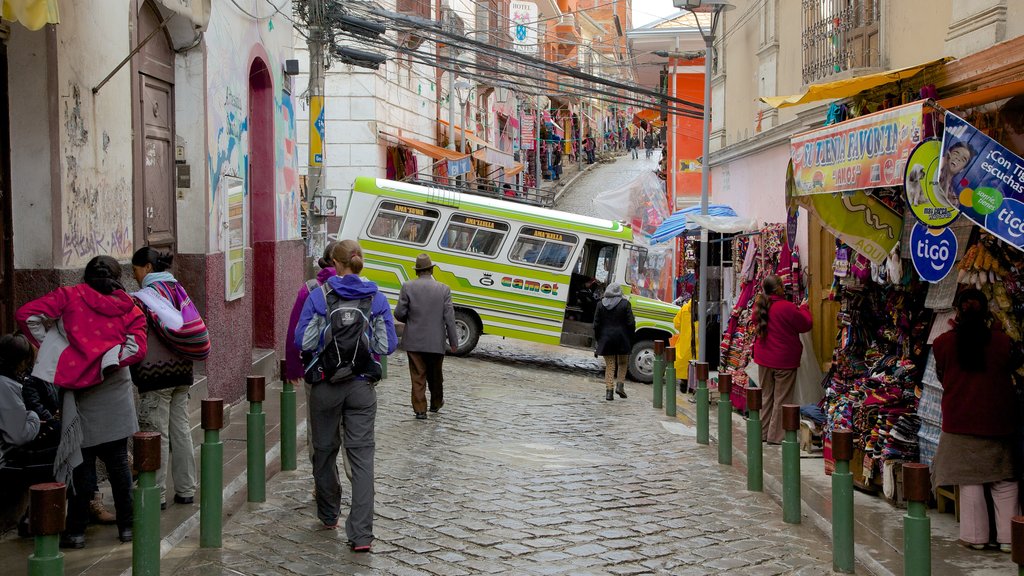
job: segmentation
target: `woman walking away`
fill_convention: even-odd
[[[344,448],[351,467],[351,509],[345,525],[347,538],[354,552],[368,552],[373,541],[374,473],[374,431],[377,403],[375,386],[381,375],[381,367],[375,355],[393,353],[398,341],[390,306],[375,284],[359,277],[364,262],[362,249],[355,240],[343,240],[333,249],[332,257],[337,274],[311,293],[304,304],[296,330],[295,343],[302,351],[307,369],[304,377],[313,384],[309,399],[314,450],[313,465],[318,516],[326,529],[337,528],[341,502],[341,489],[336,460],[342,443],[338,432],[339,426],[344,420]]]
[[[613,283],[606,288],[604,297],[596,308],[593,327],[596,344],[595,355],[604,357],[606,364],[605,377],[606,393],[605,398],[609,401],[614,400],[614,394],[618,394],[622,399],[627,398],[624,388],[628,356],[631,350],[635,329],[635,320],[629,301],[623,297],[621,284]]]
[[[960,293],[956,305],[957,316],[954,329],[939,336],[933,344],[937,376],[943,387],[942,406],[942,429],[934,461],[933,486],[960,485],[960,544],[976,550],[984,549],[991,539],[986,492],[990,492],[995,515],[996,541],[1003,552],[1011,552],[1011,518],[1018,513],[1018,486],[1013,467],[1013,441],[1016,428],[1016,403],[1011,376],[1016,367],[1011,360],[1011,341],[997,323],[991,320],[985,295],[977,289],[966,289]]]
[[[781,444],[784,434],[782,427],[782,405],[791,402],[795,387],[797,371],[799,367],[802,353],[802,346],[799,335],[812,329],[812,318],[806,300],[798,306],[785,299],[782,282],[776,275],[765,277],[762,286],[762,292],[756,297],[754,317],[757,323],[753,348],[753,359],[759,366],[759,385],[764,390],[763,408],[761,414],[763,423],[762,440],[772,444]]]
[[[156,482],[161,492],[161,509],[166,508],[166,480],[168,463],[173,471],[174,502],[178,504],[193,504],[197,484],[196,467],[188,410],[189,390],[193,383],[193,362],[206,359],[210,350],[209,335],[202,318],[186,292],[170,271],[174,255],[160,252],[150,247],[142,247],[132,257],[133,273],[142,290],[133,294],[146,317],[151,336],[146,356],[143,361],[131,368],[132,378],[140,393],[138,417],[141,430],[161,433],[161,466],[156,475]]]
[[[139,429],[128,366],[142,360],[147,353],[146,318],[120,284],[122,268],[113,257],[97,256],[86,264],[83,283],[58,289],[21,307],[15,315],[20,328],[39,349],[32,375],[62,388],[61,438],[54,466],[55,480],[69,485],[69,503],[65,530],[61,538],[61,547],[80,548],[85,547],[85,530],[89,516],[89,507],[96,485],[96,458],[105,463],[113,492],[119,537],[122,542],[131,542],[133,518],[130,471],[127,458],[127,439]]]

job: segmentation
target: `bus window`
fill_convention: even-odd
[[[440,216],[439,211],[387,201],[383,201],[370,225],[368,234],[372,237],[396,240],[420,245],[425,244],[431,233],[434,225]]]
[[[573,235],[531,228],[523,227],[520,232],[510,252],[509,257],[512,261],[559,269],[563,269],[578,239]]]
[[[616,247],[611,245],[604,245],[598,253],[597,262],[598,265],[594,277],[601,283],[606,285],[615,280],[614,276],[616,253],[617,255]]]
[[[448,226],[441,238],[440,247],[452,250],[492,257],[497,254],[509,229],[508,225],[504,223],[461,214],[456,214],[451,217]]]

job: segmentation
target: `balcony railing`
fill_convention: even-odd
[[[808,84],[853,69],[879,67],[879,30],[880,0],[802,0],[802,19],[803,83]]]

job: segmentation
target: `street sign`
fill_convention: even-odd
[[[536,54],[538,49],[537,34],[538,7],[536,3],[513,0],[509,6],[510,33],[513,38],[513,49],[519,52],[531,54]]]
[[[310,119],[311,119],[309,135],[310,135],[309,154],[309,166],[322,166],[323,160],[323,145],[325,133],[325,124],[324,115],[323,96],[310,96]]]

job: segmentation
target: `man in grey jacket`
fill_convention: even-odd
[[[417,419],[427,419],[426,387],[430,392],[430,412],[438,412],[444,404],[442,366],[446,350],[456,351],[458,340],[450,288],[432,278],[434,266],[429,256],[421,253],[416,259],[415,268],[418,278],[403,284],[394,314],[396,319],[405,323],[402,344],[407,353],[412,384],[412,405]]]

